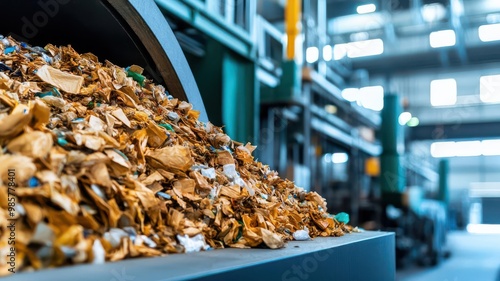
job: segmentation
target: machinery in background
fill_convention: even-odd
[[[404,157],[404,127],[399,124],[398,118],[402,111],[401,103],[398,95],[386,94],[384,101],[385,106],[382,112],[381,141],[383,148],[381,159],[381,167],[380,184],[381,192],[380,205],[382,209],[381,223],[382,229],[396,232],[396,253],[398,266],[402,266],[410,262],[415,261],[422,265],[437,265],[441,258],[449,255],[446,249],[446,234],[448,226],[447,217],[448,193],[448,181],[449,165],[447,160],[442,160],[439,164],[439,176],[430,169],[426,169],[421,159],[408,157]],[[437,192],[426,192],[424,186],[437,185]]]

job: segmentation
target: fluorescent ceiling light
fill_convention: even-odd
[[[405,112],[401,113],[398,119],[399,124],[403,126],[407,124],[411,119],[412,118],[412,114],[409,112]]]
[[[500,102],[500,75],[490,75],[488,76],[484,76],[480,77],[480,98],[482,102],[489,103],[496,103]]]
[[[384,43],[382,39],[374,39],[370,40],[352,42],[348,43],[347,54],[348,57],[353,58],[378,55],[382,54],[384,51]]]
[[[432,157],[436,158],[447,157],[454,157],[455,155],[455,142],[435,142],[431,144],[430,149],[430,150]]]
[[[372,86],[370,87],[366,87],[362,88],[359,90],[359,94],[358,103],[362,106],[368,109],[370,109],[376,111],[380,111],[383,109],[384,105],[384,88],[381,86]]]
[[[500,140],[483,140],[482,143],[482,155],[489,156],[496,156],[500,155]]]
[[[479,37],[481,41],[486,42],[496,41],[500,40],[500,23],[495,24],[483,25],[478,28]]]
[[[338,164],[345,163],[348,161],[348,157],[349,158],[347,153],[333,153],[332,156],[332,161],[334,164]]]
[[[331,61],[333,57],[333,53],[332,46],[328,45],[325,45],[323,48],[323,57],[324,61]]]
[[[442,31],[431,32],[429,36],[431,48],[437,48],[453,46],[456,44],[456,35],[454,30],[440,30]]]
[[[425,5],[421,8],[421,12],[423,20],[430,23],[433,22],[439,21],[445,18],[447,12],[445,7],[440,3],[434,3]]]
[[[334,60],[339,60],[347,56],[347,48],[348,48],[347,44],[335,44],[333,48],[333,56]]]
[[[455,79],[443,79],[439,80],[435,80],[431,81],[430,88],[430,101],[432,106],[443,106],[452,105],[456,104],[457,98],[457,84]]]
[[[317,61],[318,61],[319,57],[319,49],[316,47],[308,47],[306,50],[306,62],[309,63],[313,63]]]
[[[461,142],[456,142],[454,147],[455,151],[455,156],[462,157],[476,156],[480,156],[482,153],[482,148],[481,141],[459,141]]]
[[[455,157],[484,156],[500,156],[500,139],[493,139],[495,140],[471,141],[445,142],[435,142],[431,144],[430,149],[431,155],[436,158],[445,157]]]
[[[364,14],[371,13],[376,11],[376,5],[374,4],[369,4],[365,5],[361,5],[357,7],[357,13],[360,14]]]
[[[500,234],[500,224],[468,224],[467,226],[467,230],[469,233],[480,234]]]
[[[355,88],[347,88],[342,91],[342,97],[346,100],[350,102],[354,102],[357,101],[359,93],[359,89]]]

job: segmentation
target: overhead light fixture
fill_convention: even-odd
[[[323,48],[323,57],[324,61],[331,61],[333,57],[333,53],[332,46],[328,45],[325,45]]]
[[[376,111],[380,111],[383,109],[384,105],[384,88],[381,86],[372,86],[368,87],[360,88],[359,93],[358,103],[362,106],[368,109],[370,109]]]
[[[482,143],[482,155],[487,156],[496,156],[500,155],[500,140],[498,139],[494,140],[483,140]]]
[[[416,117],[412,117],[407,123],[406,125],[409,127],[416,127],[420,124],[420,120]]]
[[[484,42],[487,42],[496,41],[500,40],[500,23],[495,24],[483,25],[478,28],[478,32],[480,40]]]
[[[456,142],[452,141],[450,142],[435,142],[431,144],[430,148],[431,156],[435,158],[450,157],[454,157],[456,153],[456,149],[455,148]]]
[[[500,156],[500,139],[493,139],[491,140],[484,140],[482,141],[478,140],[474,141],[440,142],[435,142],[431,144],[430,149],[431,154],[433,158],[450,157],[458,157],[483,156]]]
[[[327,105],[325,105],[325,111],[330,114],[336,114],[337,112],[337,107],[335,105],[329,104]]]
[[[438,48],[454,46],[456,43],[456,35],[454,30],[440,30],[442,31],[431,32],[429,36],[431,48]]]
[[[467,230],[469,233],[480,234],[500,234],[500,224],[468,224],[467,226]]]
[[[370,56],[379,55],[384,52],[384,43],[382,39],[370,39],[372,40],[367,40],[348,43],[347,54],[348,58],[356,58]]]
[[[421,11],[422,17],[425,22],[430,22],[428,23],[440,21],[445,18],[447,12],[445,7],[440,3],[433,3],[431,4],[427,4],[423,6],[422,5]]]
[[[441,79],[439,80],[435,80],[431,81],[430,86],[430,102],[432,106],[447,106],[456,104],[457,100],[457,83],[455,79]]]
[[[333,153],[332,156],[332,162],[335,164],[340,164],[345,163],[347,162],[349,157],[347,153]]]
[[[374,4],[368,4],[364,5],[361,5],[357,7],[357,13],[360,14],[364,14],[371,13],[376,11],[376,5]]]
[[[499,103],[500,101],[500,75],[487,75],[489,76],[484,76],[480,77],[480,98],[482,102],[487,103]]]
[[[359,89],[357,88],[347,88],[342,91],[342,97],[346,100],[350,102],[354,102],[357,101],[359,93]]]
[[[481,141],[461,141],[455,143],[455,156],[460,157],[480,156],[482,153],[482,145]]]
[[[404,112],[402,113],[401,113],[398,119],[399,124],[403,126],[407,124],[412,118],[412,114],[409,112]]]
[[[333,48],[333,56],[334,60],[340,60],[347,56],[347,51],[348,45],[346,44],[335,44]]]
[[[317,61],[318,61],[319,57],[319,49],[316,47],[308,47],[306,50],[306,62],[311,64]]]

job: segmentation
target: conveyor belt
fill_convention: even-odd
[[[60,45],[70,44],[80,53],[91,52],[97,55],[102,62],[106,59],[124,67],[133,64],[142,65],[146,70],[146,75],[163,84],[172,95],[193,104],[194,108],[201,111],[200,120],[207,121],[205,108],[194,78],[183,53],[173,33],[164,17],[153,0],[15,0],[15,1],[0,1],[0,12],[1,16],[0,33],[5,36],[10,35],[19,40],[35,45],[43,46],[49,43]]]
[[[93,280],[138,281],[207,280],[220,281],[230,280],[245,281],[269,280],[298,281],[303,280],[326,281],[359,281],[372,280],[389,281],[395,279],[395,265],[394,234],[383,232],[366,232],[346,235],[342,237],[318,238],[312,241],[290,242],[285,249],[274,250],[264,249],[228,249],[186,254],[176,254],[163,257],[134,259],[97,265],[80,265],[29,273],[15,274],[5,279],[11,281],[76,281]]]

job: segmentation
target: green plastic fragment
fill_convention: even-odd
[[[174,132],[174,130],[170,124],[166,123],[162,123],[158,125],[170,131]]]
[[[240,226],[238,230],[238,233],[236,237],[233,241],[233,242],[237,242],[243,235],[243,221],[238,220],[240,221],[237,222],[241,225]]]
[[[142,75],[138,73],[134,72],[130,70],[127,70],[127,76],[130,77],[131,77],[143,87],[144,86],[145,78],[146,80],[145,76]]]
[[[347,224],[349,221],[349,216],[348,214],[344,212],[341,212],[336,215],[335,214],[335,218],[338,222],[345,223]]]
[[[53,88],[51,91],[43,92],[39,92],[35,93],[35,96],[42,98],[47,96],[51,96],[62,97],[62,95],[57,88]]]

